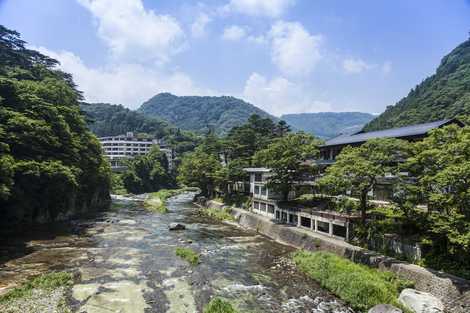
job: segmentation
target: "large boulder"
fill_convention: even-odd
[[[429,293],[417,291],[417,290],[408,288],[403,290],[400,294],[399,298],[399,302],[411,310],[417,313],[444,313],[444,306],[440,300]]]
[[[399,309],[389,304],[379,304],[370,309],[369,309],[368,313],[403,313],[402,310]]]
[[[170,223],[168,227],[170,231],[179,230],[184,230],[186,228],[184,224],[176,223]]]

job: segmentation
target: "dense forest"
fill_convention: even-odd
[[[285,121],[293,127],[311,134],[323,139],[328,139],[343,133],[349,133],[360,130],[363,126],[374,118],[374,115],[368,113],[352,112],[322,112],[318,113],[310,113],[288,114],[281,116],[281,119]]]
[[[435,74],[428,78],[411,90],[407,97],[399,101],[396,105],[388,107],[385,112],[365,126],[364,130],[368,131],[396,127],[448,118],[470,114],[470,39],[457,47],[449,54],[443,58],[440,65],[437,69]]]
[[[147,116],[139,112],[133,111],[122,106],[102,103],[88,103],[82,102],[80,107],[85,114],[87,119],[87,123],[90,129],[99,137],[120,135],[131,131],[137,134],[148,135],[159,139],[163,139],[165,143],[171,146],[178,153],[182,153],[194,149],[200,139],[198,136],[191,132],[182,130],[170,125],[169,123],[158,118]]]
[[[167,93],[160,93],[147,101],[137,110],[147,115],[161,118],[182,129],[187,130],[194,131],[198,133],[206,133],[210,130],[214,130],[216,134],[225,134],[234,127],[239,126],[246,122],[251,115],[256,114],[264,118],[270,118],[276,121],[276,118],[270,115],[264,111],[242,100],[232,97],[224,96],[220,97],[198,96],[186,96],[180,97]]]
[[[77,90],[70,75],[56,69],[57,61],[25,47],[26,43],[21,39],[19,34],[0,25],[0,216],[1,223],[7,223],[11,226],[17,224],[66,218],[68,215],[102,208],[109,203],[110,169],[107,161],[103,158],[98,140],[88,129],[84,118],[80,111],[79,102],[81,95]]]

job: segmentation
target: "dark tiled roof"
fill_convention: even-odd
[[[381,138],[399,138],[423,135],[427,134],[431,130],[445,125],[455,121],[456,123],[461,123],[452,119],[446,119],[433,122],[408,126],[377,131],[365,132],[359,132],[347,135],[340,135],[325,142],[323,147],[328,146],[340,145],[365,142],[370,139]]]

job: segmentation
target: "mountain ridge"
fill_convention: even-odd
[[[277,118],[252,104],[240,99],[230,96],[176,96],[170,93],[159,93],[143,103],[136,111],[146,115],[160,118],[182,129],[203,133],[213,130],[219,135],[227,133],[232,128],[241,125],[246,122],[251,115],[256,114],[263,118],[268,118],[278,122]]]
[[[443,57],[435,73],[424,80],[409,92],[409,94],[394,105],[389,107],[381,114],[364,127],[364,131],[368,131],[392,128],[433,121],[461,116],[468,116],[470,113],[470,38]]]
[[[286,114],[281,116],[281,119],[286,121],[290,125],[298,130],[302,130],[323,139],[328,139],[336,136],[342,133],[349,133],[361,130],[364,125],[375,117],[373,114],[360,112],[319,112],[317,113],[304,113]]]

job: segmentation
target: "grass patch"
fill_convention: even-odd
[[[12,300],[29,296],[32,292],[35,289],[52,290],[64,286],[70,286],[73,282],[73,278],[72,274],[65,272],[53,272],[38,276],[30,280],[19,287],[15,288],[4,295],[0,297],[0,303]]]
[[[319,282],[321,286],[329,290],[348,303],[356,310],[363,312],[378,304],[391,304],[402,309],[407,312],[398,302],[397,297],[402,289],[413,286],[411,282],[399,279],[392,273],[370,268],[366,266],[358,264],[330,253],[322,252],[313,252],[299,251],[294,254],[293,259],[298,268],[312,278]]]
[[[199,254],[190,248],[181,247],[177,247],[176,250],[176,255],[180,257],[188,262],[192,265],[194,266],[198,264],[199,264]]]
[[[207,306],[205,306],[203,313],[238,313],[229,302],[226,301],[219,298],[213,298],[215,299],[211,300]]]
[[[227,208],[220,209],[212,208],[203,208],[200,210],[202,214],[216,220],[221,221],[233,221],[235,220],[233,216],[230,214],[231,210]]]
[[[163,189],[157,192],[150,193],[147,198],[144,202],[144,207],[150,211],[161,213],[167,213],[168,209],[166,206],[166,201],[170,198],[184,192],[193,191],[193,188],[187,187],[189,188],[173,189]]]

